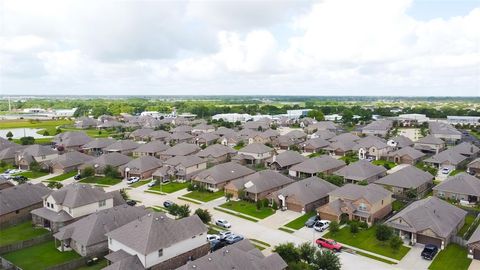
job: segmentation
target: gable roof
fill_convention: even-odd
[[[206,160],[197,156],[191,155],[187,156],[177,156],[170,158],[163,162],[167,165],[176,166],[181,165],[185,167],[188,167],[207,162]]]
[[[164,155],[175,156],[184,156],[192,154],[198,152],[200,149],[197,145],[184,142],[175,145],[161,153]]]
[[[243,166],[236,162],[229,162],[214,166],[206,170],[200,172],[193,177],[192,180],[200,181],[205,183],[216,184],[223,183],[231,180],[240,178],[254,173],[255,171],[247,167]]]
[[[403,136],[404,135],[400,135],[393,138],[391,138],[391,140],[397,143],[397,147],[402,148],[409,146],[413,146],[413,141],[407,137]]]
[[[459,154],[464,155],[468,157],[475,155],[480,152],[480,149],[475,145],[469,142],[463,142],[459,144],[450,149]]]
[[[140,145],[139,147],[134,150],[134,152],[141,153],[156,153],[164,151],[168,149],[170,147],[161,141],[155,140],[156,141],[152,141],[145,144]]]
[[[113,153],[109,153],[101,155],[96,158],[85,163],[81,168],[83,168],[87,166],[100,167],[105,167],[108,165],[115,167],[117,167],[125,164],[132,160],[132,158],[123,154],[122,154],[115,152],[111,152]]]
[[[384,188],[378,185],[370,184],[365,186],[353,184],[347,184],[343,186],[336,189],[329,193],[329,195],[334,196],[338,198],[346,199],[354,201],[362,198],[372,204],[391,196],[393,193]]]
[[[405,188],[416,188],[426,183],[432,183],[434,177],[429,173],[415,167],[416,166],[409,165],[376,181],[375,184],[379,184],[398,187]]]
[[[121,166],[121,169],[124,170],[128,167],[130,169],[129,173],[141,173],[149,171],[158,168],[162,166],[162,161],[152,156],[142,156],[140,157],[132,160],[124,165]]]
[[[273,157],[269,159],[269,162],[273,163],[277,163],[281,168],[288,166],[294,165],[302,162],[306,160],[307,158],[295,151],[288,150],[288,151],[283,152],[278,155],[274,155]]]
[[[366,160],[359,160],[348,165],[334,172],[334,174],[344,177],[346,179],[356,180],[359,181],[364,180],[369,178],[386,172],[387,171],[386,167],[373,165],[373,164]]]
[[[58,145],[62,145],[65,147],[77,146],[81,146],[93,140],[91,137],[90,137],[85,133],[81,131],[69,131],[67,132],[61,133],[56,135],[52,140],[54,142]]]
[[[387,131],[392,127],[393,121],[384,119],[385,120],[378,120],[374,121],[367,125],[363,127],[362,132],[367,131],[373,130],[376,131]]]
[[[462,162],[468,158],[458,153],[452,149],[448,149],[446,150],[441,152],[425,160],[425,162],[438,163],[450,162],[452,164],[456,165]]]
[[[20,157],[27,156],[31,156],[35,157],[53,155],[53,154],[57,154],[59,153],[51,148],[52,147],[41,145],[35,144],[26,147],[18,152]]]
[[[229,186],[231,185],[239,189],[245,188],[245,191],[256,194],[270,190],[274,188],[286,185],[294,182],[294,180],[276,171],[270,170],[263,170],[246,176],[240,179],[235,180],[226,185]]]
[[[136,142],[131,140],[120,140],[104,148],[105,151],[120,151],[131,150],[135,149],[140,145]]]
[[[480,196],[480,179],[477,178],[466,173],[460,173],[456,175],[448,177],[445,181],[442,182],[438,185],[433,188],[433,190],[446,192],[458,194],[462,194],[476,196]]]
[[[76,183],[64,186],[58,190],[54,190],[50,192],[50,194],[43,196],[45,197],[52,196],[56,203],[63,206],[67,207],[74,208],[86,205],[104,200],[113,198],[114,194],[112,193],[107,193],[101,188],[86,184],[81,184]]]
[[[214,144],[207,147],[196,154],[197,156],[205,158],[208,157],[213,157],[215,158],[223,156],[229,154],[235,154],[238,152],[230,147],[220,144]]]
[[[429,129],[431,134],[446,135],[461,135],[462,133],[456,129],[456,128],[449,124],[440,122],[430,122],[429,125]]]
[[[345,162],[341,160],[338,160],[327,155],[323,155],[318,157],[308,159],[302,162],[291,167],[290,170],[313,174],[314,173],[322,172],[337,168],[345,165]]]
[[[51,192],[49,188],[45,186],[41,183],[35,184],[29,183],[25,183],[19,185],[0,190],[0,216],[42,202],[44,196]]]
[[[301,145],[302,147],[311,146],[316,149],[317,148],[321,148],[329,146],[330,142],[322,138],[313,138],[315,139],[311,139],[304,141],[306,142],[301,143]]]
[[[293,183],[273,193],[273,196],[277,196],[282,195],[288,199],[286,200],[292,200],[300,203],[304,205],[314,202],[318,200],[327,196],[332,191],[339,187],[317,177],[311,177]]]
[[[82,146],[82,149],[93,149],[91,148],[101,149],[106,147],[116,142],[116,140],[112,138],[97,138],[87,143]]]
[[[376,136],[370,136],[372,135],[359,139],[361,140],[358,140],[356,145],[353,148],[353,150],[357,150],[361,148],[366,148],[375,147],[378,149],[382,149],[388,147],[388,146],[384,140]]]
[[[407,156],[413,159],[418,159],[423,157],[427,154],[425,154],[418,150],[411,147],[412,146],[407,146],[395,151],[391,152],[388,154],[390,157],[397,156]]]
[[[60,166],[63,168],[68,168],[68,167],[81,165],[85,163],[94,159],[94,157],[86,154],[75,151],[70,151],[72,152],[67,152],[47,162],[52,166]]]
[[[273,149],[263,144],[259,143],[251,143],[253,144],[249,144],[238,151],[241,152],[248,153],[261,154],[273,151]]]
[[[351,133],[343,133],[329,139],[330,142],[350,142],[357,141],[361,138]]]
[[[314,135],[319,137],[320,138],[327,140],[328,140],[336,136],[336,134],[335,133],[328,130],[318,130],[318,131],[314,133]]]
[[[443,145],[444,143],[444,141],[442,139],[438,138],[431,134],[430,134],[426,136],[422,138],[421,138],[414,143],[428,144],[439,145]]]

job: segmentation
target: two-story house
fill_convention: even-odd
[[[249,144],[238,151],[238,156],[242,157],[246,157],[244,159],[247,165],[248,164],[259,164],[263,163],[269,158],[272,156],[274,149],[271,148],[263,144],[257,143],[251,143],[253,144]]]
[[[31,162],[36,162],[39,164],[53,159],[58,156],[58,151],[55,150],[48,146],[38,145],[34,144],[27,147],[17,152],[15,156],[15,164],[21,169],[25,170],[29,170]]]
[[[207,169],[202,171],[194,175],[191,179],[193,183],[200,185],[211,191],[215,192],[221,190],[227,184],[231,181],[241,178],[254,173],[255,171],[247,167],[241,165],[235,162],[228,162],[226,163],[219,164]]]
[[[357,141],[357,146],[356,144],[353,148],[354,151],[357,151],[359,159],[363,159],[372,158],[375,160],[379,160],[383,157],[386,157],[388,153],[391,149],[384,140],[378,137],[374,136],[368,136]]]
[[[189,180],[193,174],[198,173],[198,172],[207,168],[207,160],[204,159],[197,156],[177,156],[169,159],[164,162],[162,168],[155,171],[153,175],[154,179],[160,179],[158,180],[168,179],[172,177],[178,180]]]

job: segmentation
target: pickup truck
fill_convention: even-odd
[[[319,238],[314,242],[320,247],[326,248],[336,252],[340,252],[342,248],[342,245],[331,239]]]

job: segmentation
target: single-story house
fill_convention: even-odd
[[[94,156],[99,156],[103,154],[104,153],[104,149],[110,145],[116,142],[116,140],[112,138],[97,138],[82,146],[81,149],[84,153]]]
[[[27,147],[16,152],[15,161],[17,166],[21,169],[26,170],[30,170],[30,164],[34,161],[40,164],[47,161],[54,159],[58,156],[58,151],[55,150],[48,146],[34,144]]]
[[[67,132],[66,132],[55,135],[52,141],[57,149],[60,151],[77,151],[81,150],[81,147],[86,144],[93,140],[91,137],[90,137],[85,133],[81,131],[69,131]]]
[[[137,142],[130,140],[120,140],[104,148],[104,152],[107,153],[111,153],[115,152],[120,153],[125,155],[129,155],[136,149],[140,146]]]
[[[221,137],[211,132],[209,133],[202,133],[195,137],[195,143],[198,145],[204,145],[206,146],[211,145],[216,143],[216,141]]]
[[[391,149],[387,144],[384,139],[376,136],[369,135],[357,141],[357,144],[353,148],[353,150],[358,152],[358,156],[362,161],[362,159],[373,158],[377,160],[381,159],[382,157],[386,157],[388,153]]]
[[[430,134],[420,139],[414,143],[414,148],[427,154],[437,154],[445,148],[445,142],[441,139]]]
[[[264,163],[267,159],[271,157],[274,151],[275,150],[263,144],[256,143],[252,143],[244,147],[238,151],[238,155],[243,155],[252,157],[252,160],[247,160],[247,164],[257,164]]]
[[[244,177],[251,174],[255,173],[255,171],[247,167],[241,165],[235,162],[229,162],[227,163],[219,164],[198,173],[194,175],[191,179],[193,183],[204,186],[207,189],[215,192],[216,191],[223,189],[223,187],[231,181]]]
[[[304,142],[300,143],[300,148],[301,146],[302,151],[309,153],[315,153],[319,152],[330,145],[330,142],[322,138],[314,138],[312,139],[307,140]]]
[[[383,120],[378,120],[374,121],[367,125],[363,127],[362,132],[363,134],[368,135],[376,135],[384,137],[386,136],[393,125],[393,121],[385,119]]]
[[[141,145],[133,151],[133,157],[148,156],[153,156],[159,158],[161,153],[171,147],[167,145],[164,142],[156,140],[157,141],[152,141]]]
[[[237,151],[230,147],[220,144],[214,144],[207,147],[196,154],[199,157],[207,159],[210,164],[218,164],[220,163],[229,161],[233,155],[234,155],[238,152]]]
[[[201,150],[198,146],[194,144],[184,143],[179,143],[164,151],[160,154],[160,159],[162,160],[166,160],[172,157],[179,156],[185,156],[194,154],[200,151]]]
[[[147,179],[151,177],[155,170],[162,166],[162,161],[154,157],[150,156],[143,156],[136,159],[134,159],[123,165],[119,167],[120,172],[122,177],[126,178],[131,177],[138,177],[141,179]]]
[[[413,165],[420,161],[420,160],[426,156],[426,154],[410,146],[406,146],[398,150],[388,153],[388,160],[394,162],[398,164],[408,164]]]
[[[169,174],[177,179],[185,180],[189,180],[192,175],[198,173],[198,172],[207,168],[207,160],[193,155],[188,156],[179,156],[173,157],[163,162],[163,167],[167,167]],[[163,179],[168,176],[164,175]]]
[[[128,156],[115,152],[110,153],[104,154],[92,160],[86,162],[78,168],[81,171],[88,167],[92,167],[95,171],[95,175],[104,175],[104,171],[107,166],[112,166],[110,167],[116,168],[129,162],[133,159],[132,158]]]
[[[433,188],[433,195],[443,199],[448,199],[458,201],[463,201],[474,204],[480,202],[480,179],[477,178],[466,173],[460,173],[456,175],[449,177],[438,185]]]
[[[411,165],[405,167],[377,180],[374,183],[382,186],[393,192],[394,196],[402,198],[408,197],[408,193],[410,190],[414,190],[417,198],[421,198],[428,193],[433,185],[434,176],[429,173],[422,170]]]
[[[95,157],[82,153],[75,151],[71,151],[63,154],[55,158],[45,162],[41,165],[48,167],[51,173],[63,174],[72,171],[76,171],[82,165],[96,158]]]
[[[461,165],[467,162],[467,157],[464,156],[452,149],[448,149],[446,150],[441,152],[431,157],[424,160],[425,163],[430,164],[435,167],[437,168],[441,168],[446,167],[451,169],[455,169]]]
[[[280,171],[286,171],[294,165],[298,164],[306,160],[307,158],[295,151],[290,151],[288,150],[277,155],[275,154],[270,158],[266,161],[266,164],[270,169]]]
[[[150,135],[154,130],[150,128],[142,128],[135,130],[128,135],[129,140],[130,139],[132,139],[135,141],[147,141],[150,139]]]
[[[335,175],[342,176],[346,183],[357,183],[363,181],[367,181],[368,183],[372,183],[386,175],[387,170],[385,167],[381,166],[374,165],[370,162],[366,160],[359,160],[348,165],[332,173]]]
[[[166,139],[169,143],[171,145],[182,143],[192,143],[196,140],[194,140],[194,136],[188,133],[184,132],[174,132]]]
[[[411,139],[402,135],[400,135],[393,138],[389,139],[389,143],[390,141],[394,146],[395,149],[401,149],[407,147],[413,147],[414,143]]]
[[[337,159],[327,155],[322,155],[322,156],[311,158],[304,161],[289,168],[289,175],[296,178],[306,178],[316,176],[321,173],[328,174],[332,174],[333,172],[338,170],[346,165],[344,161]]]

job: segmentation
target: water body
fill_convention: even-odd
[[[0,129],[0,137],[5,138],[7,138],[6,135],[10,130],[13,134],[13,139],[18,139],[25,136],[30,136],[36,138],[51,138],[51,136],[45,136],[35,133],[38,131],[43,129],[25,128],[14,128],[10,129]]]

